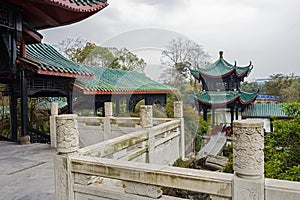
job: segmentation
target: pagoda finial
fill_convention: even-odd
[[[223,51],[219,51],[219,58],[222,59],[223,57]]]

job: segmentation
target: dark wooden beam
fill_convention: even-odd
[[[204,109],[203,110],[203,117],[204,121],[208,122],[206,121],[208,121],[207,116],[208,112],[206,108]]]
[[[10,119],[11,135],[11,139],[12,141],[16,141],[18,140],[17,133],[17,126],[18,128],[17,119],[17,100],[16,89],[11,85],[10,84],[10,89],[11,93],[10,98]]]
[[[68,114],[72,114],[73,112],[73,104],[72,91],[69,91],[68,93],[67,100],[68,108],[67,112]]]
[[[23,137],[28,135],[28,101],[27,84],[27,80],[25,75],[25,71],[23,70],[20,71],[21,93],[21,136]]]

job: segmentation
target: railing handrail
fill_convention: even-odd
[[[174,167],[168,166],[134,162],[123,161],[121,162],[117,160],[86,156],[70,156],[71,168],[72,173],[84,174],[87,175],[98,176],[115,179],[153,185],[164,187],[181,189],[210,194],[222,197],[232,197],[231,190],[233,175],[224,173],[199,170]]]
[[[171,121],[165,122],[165,123],[154,126],[152,128],[141,130],[131,133],[99,143],[85,147],[79,150],[78,151],[80,155],[96,155],[99,157],[108,156],[106,155],[112,154],[116,152],[149,139],[149,132],[151,132],[155,134],[152,136],[156,136],[163,133],[174,129],[175,128],[180,127],[181,123],[182,122],[178,119],[174,119]],[[169,138],[170,139],[174,138],[175,136],[179,136],[179,134],[175,135],[174,135]],[[159,144],[161,143],[156,143]],[[123,145],[118,145],[121,144]]]
[[[98,157],[102,157],[116,152],[136,144],[147,140],[148,138],[148,131],[144,130],[140,130],[135,132],[126,134],[119,137],[104,141],[103,142],[92,145],[79,149],[78,152],[81,155],[93,155],[97,154]],[[123,145],[122,146],[118,145],[118,144],[122,143]]]

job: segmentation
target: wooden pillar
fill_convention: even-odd
[[[116,100],[116,115],[118,116],[120,113],[120,100],[118,97]]]
[[[11,87],[10,106],[10,120],[11,134],[11,138],[13,141],[17,141],[18,140],[17,129],[17,101],[16,90],[11,84],[10,88]]]
[[[273,120],[274,119],[270,118],[270,130],[272,133],[274,129],[273,124]]]
[[[20,143],[23,144],[30,144],[30,137],[28,131],[28,104],[27,81],[24,70],[21,70],[20,74],[21,90],[21,134]]]
[[[203,109],[203,117],[204,121],[208,122],[206,121],[208,121],[207,118],[207,109],[205,109],[207,108]]]
[[[212,109],[212,125],[215,125],[215,109]]]
[[[234,117],[234,112],[233,108],[230,108],[231,124],[231,128],[233,123]]]
[[[238,107],[235,111],[235,119],[238,120]]]
[[[68,114],[72,114],[73,112],[73,103],[72,98],[73,100],[72,95],[72,91],[69,91],[68,93],[67,100],[68,108],[67,112]]]

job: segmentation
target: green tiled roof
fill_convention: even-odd
[[[282,110],[279,104],[256,103],[256,104],[251,105],[243,112],[242,113],[242,117],[259,117],[263,118],[276,117],[288,117]]]
[[[58,103],[58,107],[59,109],[63,108],[67,106],[67,102],[66,99],[57,97],[47,97],[45,98],[40,98],[38,102],[37,107],[41,110],[50,110],[51,108],[51,103],[54,102]]]
[[[200,76],[206,76],[216,78],[223,77],[227,75],[229,75],[233,73],[237,76],[242,77],[248,76],[248,75],[251,71],[253,67],[251,63],[247,66],[243,67],[235,65],[237,64],[235,63],[234,65],[230,63],[223,59],[223,57],[220,57],[219,59],[212,64],[205,68],[201,68],[198,70],[190,70],[192,75],[196,78],[200,78]]]
[[[250,93],[238,91],[205,91],[194,95],[196,96],[195,97],[195,99],[202,104],[219,106],[229,104],[238,101],[242,104],[246,104],[245,105],[249,104],[254,101],[257,95],[257,93]]]
[[[156,93],[169,93],[176,90],[175,88],[156,82],[145,76],[137,72],[113,69],[100,67],[90,66],[84,66],[95,74],[93,79],[86,79],[80,78],[76,80],[75,85],[86,93],[129,93],[147,93],[151,92]]]
[[[58,52],[50,45],[46,44],[31,44],[26,46],[26,58],[17,58],[22,61],[23,61],[28,69],[33,71],[39,74],[41,74],[71,77],[89,77],[93,76],[93,73],[80,65],[69,60],[63,56]]]
[[[90,66],[74,63],[63,56],[51,46],[47,44],[32,44],[26,46],[26,58],[17,58],[24,63],[26,68],[36,73],[46,75],[70,77],[77,78],[75,82],[75,87],[79,88],[83,92],[87,94],[95,94],[128,93],[170,93],[178,89],[156,82],[145,76],[137,72],[112,69],[107,68]]]

